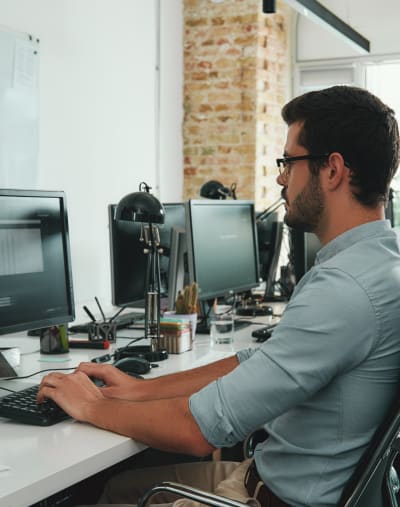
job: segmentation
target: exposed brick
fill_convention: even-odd
[[[275,182],[277,172],[274,159],[282,153],[285,131],[280,115],[280,110],[286,99],[289,80],[289,66],[287,60],[287,31],[290,9],[279,0],[277,4],[278,13],[270,15],[262,14],[259,0],[243,0],[230,2],[228,10],[225,5],[201,0],[183,0],[184,10],[184,95],[185,99],[183,129],[185,165],[184,174],[184,198],[197,197],[202,184],[209,179],[219,179],[225,184],[237,183],[239,198],[255,199],[257,209],[262,209],[279,197],[279,189]]]
[[[195,19],[194,18],[190,19],[186,19],[185,24],[190,27],[194,27],[198,26],[207,25],[208,23],[208,22],[207,18],[199,18]]]
[[[195,175],[197,171],[198,170],[194,167],[185,167],[184,169],[184,173],[186,176],[191,175]]]
[[[216,26],[219,25],[224,25],[225,23],[225,19],[221,16],[213,18],[211,20],[212,25]]]

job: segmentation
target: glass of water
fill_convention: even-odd
[[[210,335],[212,343],[217,344],[229,344],[233,343],[234,335],[234,317],[233,313],[229,312],[230,313],[217,314],[213,315],[210,320]]]

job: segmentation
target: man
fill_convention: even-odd
[[[289,127],[283,159],[277,160],[280,172],[278,179],[286,205],[285,221],[291,226],[314,232],[323,246],[316,259],[316,264],[300,281],[272,338],[257,349],[240,351],[236,356],[190,371],[146,381],[129,378],[111,366],[82,363],[75,373],[68,375],[53,373],[43,379],[38,399],[52,398],[76,419],[134,438],[156,448],[202,456],[219,447],[231,446],[262,425],[268,430],[269,438],[257,447],[250,476],[262,478],[273,506],[324,507],[336,505],[342,490],[396,393],[400,377],[400,244],[398,236],[384,219],[384,208],[391,180],[397,168],[399,153],[399,134],[393,111],[365,90],[339,86],[293,98],[283,109],[283,117]],[[250,464],[231,465],[199,463],[185,474],[179,468],[176,476],[157,470],[152,482],[174,478],[242,499],[254,495],[250,485],[243,487],[243,478]],[[106,493],[104,500],[135,503],[138,492],[129,483],[119,480],[123,493]],[[99,390],[87,376],[101,378],[107,385]],[[130,478],[146,486],[143,473],[135,471]],[[197,468],[212,467],[212,473],[198,472]],[[231,473],[232,478],[217,485]]]

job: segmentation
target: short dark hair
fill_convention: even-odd
[[[391,181],[397,169],[399,161],[399,131],[394,111],[375,96],[364,89],[347,86],[336,86],[322,90],[309,92],[295,98],[285,105],[282,110],[282,117],[288,125],[298,122],[303,123],[298,142],[310,152],[318,154],[340,152],[351,170],[351,181],[355,198],[362,204],[372,207],[387,200]],[[326,162],[318,163],[318,168]]]

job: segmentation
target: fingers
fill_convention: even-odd
[[[76,370],[74,373],[66,374],[55,372],[49,374],[42,379],[37,397],[38,404],[48,398],[52,400],[71,416],[80,421],[85,421],[87,416],[87,410],[96,403],[104,399],[100,389],[93,383],[85,373]]]
[[[41,379],[40,386],[51,386],[59,380],[65,377],[65,374],[57,372],[54,372],[50,373]]]
[[[65,375],[57,372],[54,372],[47,375],[41,380],[37,397],[37,401],[40,403],[44,401],[45,399],[50,397],[51,390],[54,389]]]
[[[68,374],[57,372],[53,372],[43,377],[40,383],[37,397],[37,401],[40,403],[48,398],[55,399],[56,397],[56,391],[61,388],[65,384],[74,383],[75,376],[81,386],[84,383],[88,376],[80,372],[76,372]]]
[[[104,374],[104,371],[108,369],[112,365],[106,365],[89,362],[82,362],[84,363],[80,363],[76,370],[84,373],[89,376],[98,377],[96,378],[101,378],[100,376]]]

